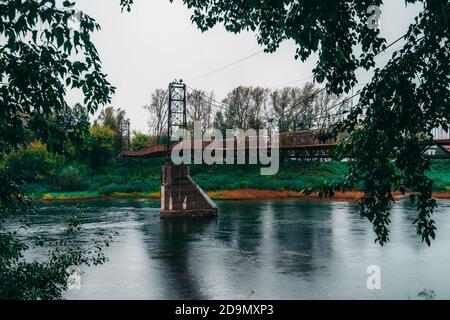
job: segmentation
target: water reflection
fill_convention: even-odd
[[[271,208],[274,218],[273,224],[274,228],[274,239],[279,249],[276,253],[276,258],[275,262],[276,268],[283,272],[290,273],[296,273],[302,276],[308,277],[310,273],[318,269],[324,269],[328,266],[324,258],[329,258],[333,254],[332,249],[332,225],[329,221],[333,215],[333,206],[329,203],[323,203],[320,211],[308,202],[304,202],[296,204],[276,203],[272,204]],[[300,215],[303,219],[297,219]],[[325,215],[321,213],[329,212]]]
[[[164,271],[164,277],[167,281],[165,285],[170,292],[174,293],[174,299],[205,299],[207,298],[202,291],[198,282],[197,277],[198,270],[193,269],[190,262],[194,257],[191,249],[192,244],[203,237],[208,226],[215,224],[216,219],[201,219],[194,221],[187,219],[178,219],[174,220],[166,219],[162,219],[160,225],[159,259]],[[150,229],[143,228],[144,232]],[[149,250],[155,250],[151,246]]]
[[[446,272],[450,267],[449,245],[450,241],[450,201],[442,201],[435,217],[439,227],[436,241],[429,249],[417,238],[415,228],[412,224],[417,212],[403,203],[396,204],[392,213],[391,242],[383,248],[376,244],[370,223],[359,216],[350,203],[325,201],[219,202],[220,214],[217,219],[203,220],[160,220],[157,202],[139,201],[87,202],[79,211],[83,229],[81,241],[86,243],[116,232],[115,241],[105,252],[111,260],[103,266],[85,269],[81,290],[67,293],[66,298],[81,299],[87,298],[130,299],[294,299],[325,298],[339,299],[384,298],[417,298],[417,293],[425,289],[435,290],[438,298],[450,298],[450,279]],[[57,240],[67,220],[74,212],[76,204],[47,204],[34,219],[32,229],[22,236],[32,239],[41,233]],[[367,267],[374,264],[382,268],[382,291],[369,291],[366,287]],[[45,252],[33,252],[34,256],[43,256]]]

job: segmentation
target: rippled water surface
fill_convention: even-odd
[[[375,244],[370,224],[355,213],[352,204],[343,202],[293,201],[253,202],[218,202],[220,218],[208,220],[178,220],[168,221],[159,219],[159,205],[156,201],[93,201],[80,204],[70,203],[43,204],[39,215],[32,218],[32,226],[23,236],[32,239],[42,235],[55,239],[59,238],[71,216],[76,212],[82,223],[81,241],[88,244],[114,233],[114,242],[105,251],[110,261],[102,266],[83,268],[82,290],[70,290],[64,296],[68,299],[323,299],[327,298],[336,299],[416,299],[423,289],[434,290],[438,299],[450,299],[450,201],[441,201],[435,217],[438,224],[438,237],[430,249],[420,242],[412,225],[416,212],[405,204],[399,204],[393,209],[391,242],[383,248]],[[378,265],[381,269],[381,290],[368,290],[366,285],[368,265]],[[45,251],[33,251],[32,256],[38,258],[45,255]]]

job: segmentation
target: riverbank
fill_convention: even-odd
[[[264,190],[252,189],[241,189],[239,190],[228,190],[213,192],[207,192],[211,199],[216,200],[272,200],[295,199],[321,199],[317,194],[304,195],[304,193],[286,190],[284,191]],[[108,196],[95,192],[73,192],[71,193],[52,193],[43,195],[41,198],[35,198],[36,201],[72,201],[95,200],[118,199],[139,199],[160,200],[160,192],[146,193],[135,192],[129,193],[114,193]],[[351,191],[347,192],[336,192],[332,199],[344,201],[356,201],[362,197],[363,193],[358,191]],[[450,199],[450,192],[442,193],[433,193],[433,197],[437,199]],[[408,194],[402,195],[396,192],[393,197],[398,200],[408,197]]]
[[[274,176],[260,176],[260,166],[252,165],[221,165],[211,166],[195,165],[191,166],[191,176],[198,185],[209,194],[213,200],[254,200],[300,198],[318,198],[314,195],[305,196],[304,191],[309,189],[316,190],[325,183],[338,183],[344,180],[348,172],[347,163],[342,162],[294,161],[288,161],[280,164],[280,171]],[[165,160],[157,159],[129,159],[113,161],[105,166],[80,172],[77,176],[71,176],[68,182],[78,179],[79,183],[62,185],[51,179],[37,183],[26,184],[24,188],[32,199],[46,201],[108,199],[112,198],[127,199],[159,199],[160,185],[160,169]],[[450,161],[434,161],[428,174],[434,181],[434,190],[436,198],[450,199]],[[347,200],[358,200],[362,194],[358,192],[351,192],[341,193],[337,192],[334,199]]]
[[[98,192],[92,192],[88,191],[86,192],[74,192],[52,193],[47,193],[43,195],[39,198],[34,197],[33,200],[38,201],[71,201],[94,200],[119,199],[160,199],[160,193],[158,192],[147,193],[143,192],[118,193],[120,192],[113,193],[109,195],[102,194]]]

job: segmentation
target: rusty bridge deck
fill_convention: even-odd
[[[296,151],[299,158],[331,158],[331,151],[338,143],[332,140],[321,142],[317,137],[318,130],[304,131],[285,133],[278,134],[278,146],[279,150],[288,151]],[[259,149],[259,137],[247,137],[244,142],[239,143],[236,138],[230,144],[230,140],[216,141],[191,141],[191,150],[205,149],[208,147],[217,150],[228,150],[232,149],[236,150],[243,149],[248,150],[255,149]],[[189,146],[189,142],[173,143],[169,148],[167,144],[154,146],[147,149],[136,151],[126,151],[122,152],[122,156],[132,158],[161,157],[167,154],[168,148],[171,150],[177,146],[179,148]],[[439,146],[443,153],[448,155],[440,156],[429,155],[433,158],[450,158],[450,139],[439,139],[434,141],[434,145]],[[267,147],[267,140],[262,141],[266,141],[264,145]],[[260,138],[267,139],[265,136]],[[184,145],[177,145],[181,143]]]

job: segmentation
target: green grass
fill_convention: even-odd
[[[441,191],[443,192],[450,191],[450,160],[434,160],[432,163],[431,169],[428,174],[427,174],[429,178],[433,179],[434,183],[434,189],[437,191]]]
[[[102,195],[98,192],[92,191],[82,191],[78,192],[69,192],[49,193],[45,193],[42,197],[43,199],[48,200],[68,199],[73,198],[92,198],[99,197]]]
[[[247,189],[274,190],[279,191],[284,190],[301,191],[307,188],[316,187],[320,186],[324,181],[343,181],[347,170],[345,164],[338,162],[290,162],[281,165],[278,174],[271,176],[261,176],[259,166],[234,166],[222,165],[208,167],[206,166],[194,166],[191,173],[195,181],[204,189],[208,191],[218,191],[240,189]]]
[[[315,188],[326,182],[336,182],[343,181],[347,173],[347,164],[340,162],[296,162],[292,161],[280,164],[279,173],[273,176],[261,176],[259,166],[253,165],[219,165],[211,166],[191,165],[191,174],[194,180],[206,191],[219,191],[240,189],[281,190],[300,191],[310,188]],[[125,160],[116,160],[103,167],[83,173],[86,178],[84,190],[76,192],[63,192],[57,186],[50,183],[29,184],[24,187],[33,197],[38,198],[45,196],[52,199],[78,197],[112,196],[117,197],[156,197],[160,189],[160,171],[165,159],[127,159]],[[436,160],[433,164],[428,176],[435,181],[434,187],[435,191],[440,192],[450,191],[450,161]]]

